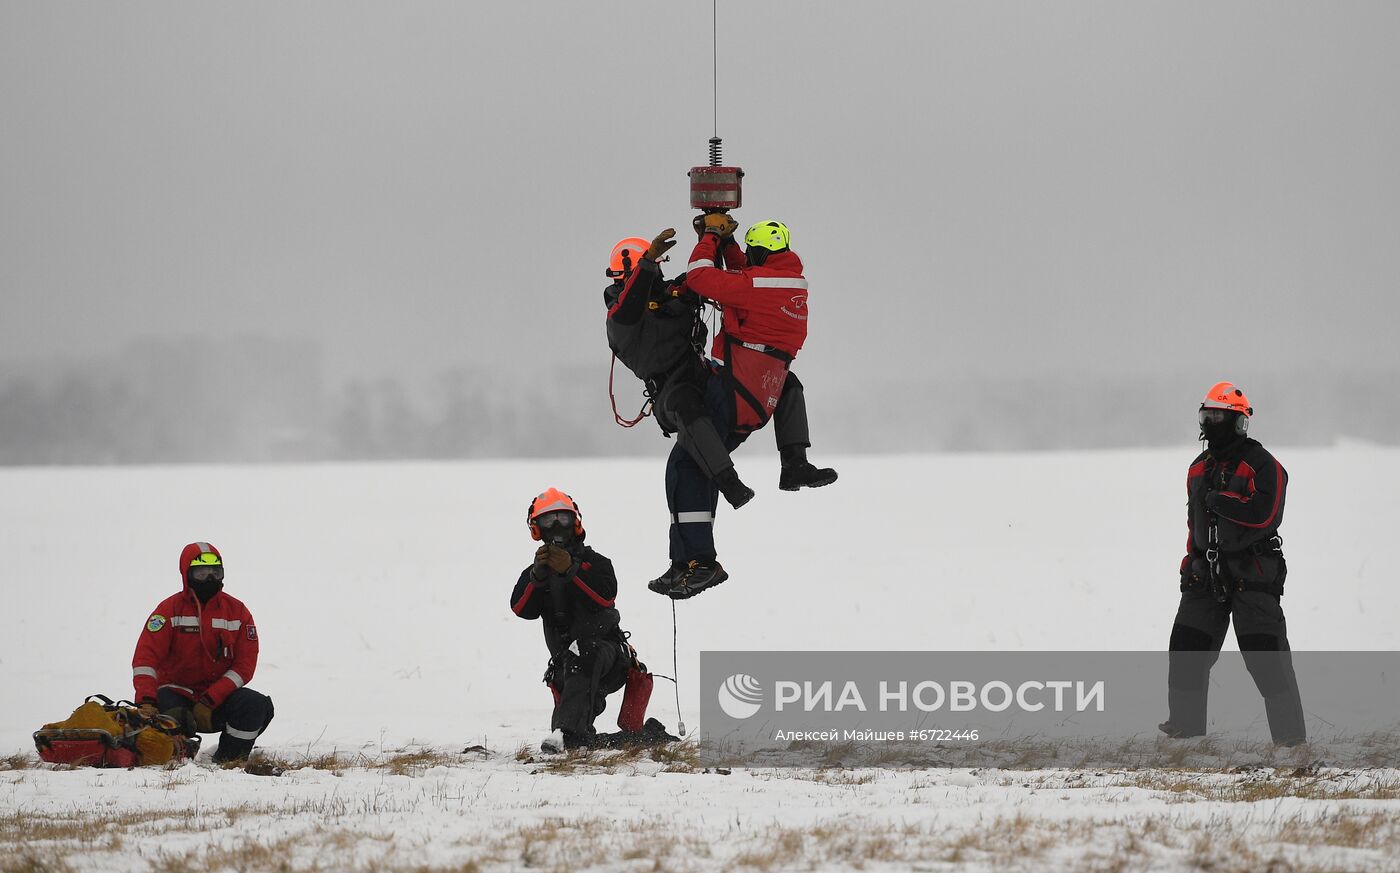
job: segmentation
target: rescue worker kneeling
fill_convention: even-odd
[[[213,761],[223,763],[249,758],[255,741],[274,718],[272,699],[245,686],[256,669],[259,649],[257,630],[250,612],[242,602],[223,591],[224,569],[220,553],[211,543],[197,542],[186,545],[178,558],[183,590],[162,601],[149,616],[138,640],[133,660],[134,697],[143,715],[165,714],[183,725],[186,735],[221,733]]]
[[[615,606],[617,580],[610,560],[583,543],[586,535],[577,504],[566,494],[551,487],[531,501],[526,520],[533,540],[542,541],[532,564],[522,572],[511,596],[512,612],[526,620],[540,619],[550,659],[544,678],[555,700],[550,734],[541,745],[541,751],[555,752],[582,747],[662,742],[674,739],[656,719],[644,719],[653,681],[620,628],[620,615]],[[607,695],[626,687],[618,718],[619,734],[597,734],[593,723],[605,708]]]

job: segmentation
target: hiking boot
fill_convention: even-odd
[[[740,480],[735,469],[731,467],[715,475],[714,482],[730,505],[736,509],[745,505],[755,496],[755,492]]]
[[[817,468],[807,460],[805,446],[796,445],[780,448],[781,468],[779,488],[785,491],[796,491],[804,487],[821,487],[833,483],[838,477],[833,468]]]
[[[725,581],[729,576],[716,559],[706,561],[694,560],[690,561],[681,576],[667,593],[674,600],[688,599]]]
[[[664,725],[655,718],[648,718],[641,730],[633,732],[596,733],[593,744],[595,748],[625,749],[663,745],[667,743],[679,741],[679,738],[667,732]]]
[[[225,733],[220,736],[220,741],[213,755],[213,762],[222,765],[231,764],[237,762],[245,762],[253,752],[254,740],[236,738]]]
[[[1169,720],[1159,724],[1158,729],[1169,738],[1177,739],[1204,735],[1187,732],[1187,729],[1177,725]]]
[[[805,487],[810,488],[821,487],[833,483],[839,477],[833,468],[818,468],[809,462],[804,460],[799,463],[789,465],[785,465],[781,468],[779,488],[784,491],[796,491]]]
[[[648,589],[659,594],[667,595],[676,584],[687,568],[686,563],[673,561],[670,568],[660,576],[648,582]]]

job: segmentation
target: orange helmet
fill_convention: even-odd
[[[651,245],[648,241],[638,237],[629,237],[620,241],[613,247],[606,275],[612,278],[624,278],[635,266]]]
[[[1252,416],[1253,409],[1244,393],[1232,383],[1227,381],[1215,383],[1207,392],[1200,408],[1213,409],[1224,409],[1239,412],[1246,416]]]
[[[547,512],[566,511],[573,513],[575,521],[574,534],[581,537],[584,533],[580,511],[575,501],[566,493],[551,487],[538,495],[531,501],[527,514],[527,521],[532,539],[537,541],[542,539],[542,533],[536,520]]]

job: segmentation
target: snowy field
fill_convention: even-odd
[[[739,770],[705,773],[688,749],[547,759],[521,750],[548,731],[549,694],[539,680],[546,659],[538,628],[509,613],[509,590],[534,550],[522,519],[530,497],[553,484],[579,499],[592,544],[617,564],[623,625],[652,669],[670,674],[671,604],[643,586],[668,563],[660,460],[0,470],[0,701],[0,870],[420,870],[1030,869],[1400,870],[1400,771],[1274,771]],[[739,469],[760,495],[738,514],[723,508],[717,534],[730,582],[679,607],[681,706],[693,732],[700,649],[1159,649],[1169,636],[1184,534],[1184,473],[1195,446],[1173,451],[830,459],[843,475],[831,489],[779,493],[770,442],[742,451]],[[68,713],[87,694],[130,695],[130,654],[149,609],[179,586],[175,559],[183,543],[210,539],[225,553],[229,590],[252,608],[264,656],[251,685],[275,698],[278,716],[260,746],[282,776],[214,770],[204,762],[171,770],[61,772],[33,767],[29,732]],[[1292,476],[1285,524],[1290,632],[1295,649],[1394,649],[1400,646],[1400,593],[1384,563],[1400,485],[1400,450],[1350,447],[1276,452]],[[651,714],[676,727],[670,683],[658,681]]]

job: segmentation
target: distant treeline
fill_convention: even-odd
[[[669,447],[649,420],[630,431],[616,427],[607,396],[607,359],[503,375],[462,368],[411,385],[396,379],[358,380],[330,388],[323,377],[319,347],[295,341],[245,338],[201,342],[194,353],[187,344],[151,340],[107,361],[8,369],[0,375],[0,465],[428,459],[659,454]],[[1021,380],[969,379],[964,375],[938,374],[846,390],[831,388],[804,371],[815,442],[821,453],[1081,449],[1191,444],[1198,393],[1212,377],[1158,379],[1029,377]],[[1389,444],[1400,443],[1400,405],[1389,373],[1259,375],[1245,385],[1260,408],[1255,431],[1274,445],[1323,445],[1344,437]],[[618,410],[630,418],[643,400],[636,380],[618,370]],[[766,432],[753,441],[772,446]]]

